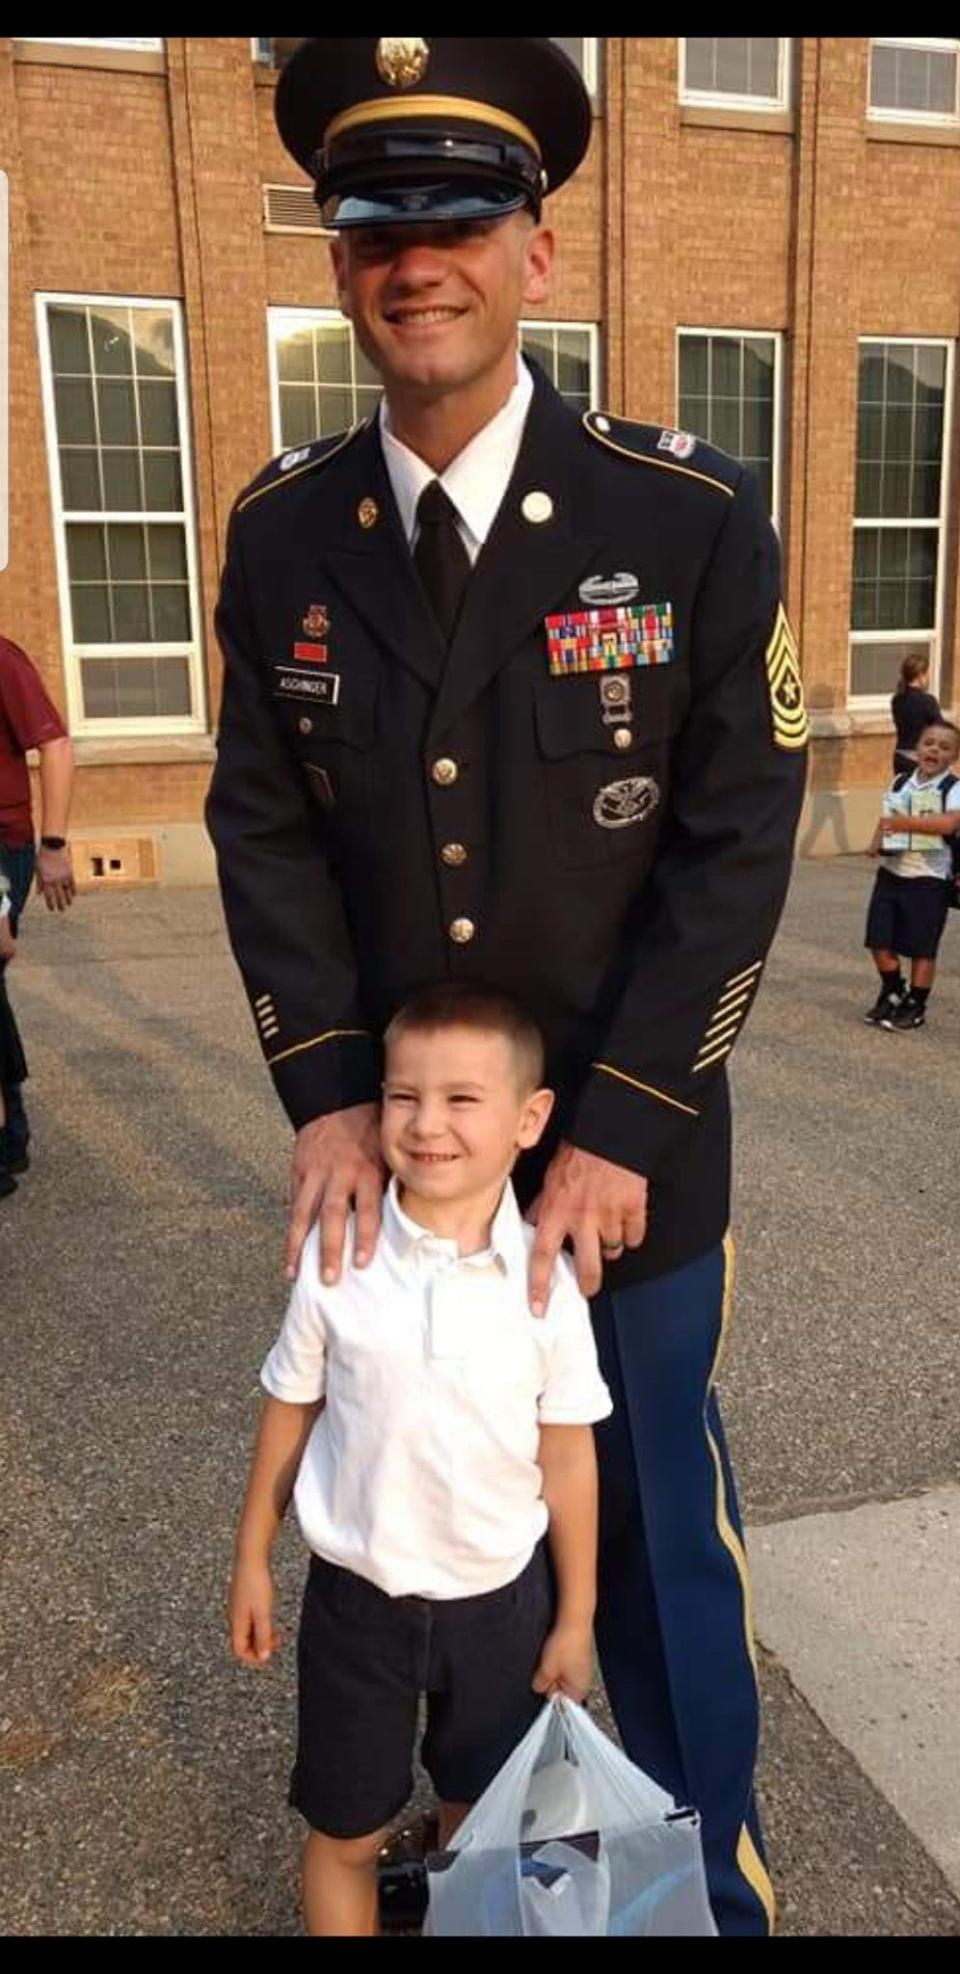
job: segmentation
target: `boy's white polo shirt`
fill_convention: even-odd
[[[523,1222],[509,1182],[493,1223],[491,1245],[484,1253],[461,1258],[455,1243],[424,1230],[400,1209],[393,1180],[385,1198],[381,1232],[374,1258],[364,1270],[352,1267],[352,1226],[340,1283],[329,1287],[320,1281],[317,1227],[308,1236],[283,1327],[260,1372],[264,1387],[277,1399],[295,1404],[327,1400],[304,1452],[294,1492],[302,1533],[313,1552],[373,1582],[390,1595],[450,1598],[489,1592],[513,1580],[525,1567],[548,1524],[537,1457],[540,1424],[587,1424],[609,1415],[612,1402],[599,1371],[589,1312],[566,1255],[559,1258],[545,1317],[530,1315],[526,1273],[535,1230]]]

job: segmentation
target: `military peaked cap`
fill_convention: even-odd
[[[538,218],[542,196],[570,178],[586,152],[591,132],[591,103],[579,72],[562,50],[547,37],[432,37],[317,37],[304,41],[281,74],[276,91],[276,121],[286,148],[315,181],[317,202],[327,224],[336,228],[501,216],[527,204]]]

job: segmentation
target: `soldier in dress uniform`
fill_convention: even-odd
[[[374,1248],[381,1186],[375,1135],[382,1028],[414,988],[445,978],[490,982],[525,1001],[546,1031],[558,1124],[537,1170],[524,1174],[538,1226],[530,1302],[542,1309],[557,1248],[568,1238],[592,1309],[615,1417],[598,1431],[602,1497],[598,1649],[617,1724],[629,1753],[677,1798],[700,1809],[711,1897],[721,1933],[766,1933],[774,1910],[753,1799],[758,1697],[743,1536],[713,1387],[730,1307],[728,1058],[755,996],[787,888],[808,736],[794,642],[781,602],[778,546],[752,475],[698,439],[595,412],[580,419],[517,353],[517,319],[547,301],[553,248],[541,200],[574,172],[590,141],[590,104],[577,71],[546,38],[351,38],[305,41],[279,80],[276,117],[287,148],[314,177],[345,311],[386,388],[379,414],[353,431],[284,453],[238,498],[231,519],[218,622],[226,663],[218,758],[208,805],[230,934],[267,1061],[296,1134],[289,1264],[318,1212],[325,1274],[337,1276],[348,1203],[356,1202],[358,1261]]]

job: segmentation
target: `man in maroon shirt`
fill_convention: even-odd
[[[74,750],[60,716],[48,696],[34,665],[19,646],[0,635],[0,870],[9,882],[13,932],[27,899],[35,869],[38,889],[50,910],[64,911],[73,901],[75,886],[66,832],[74,767]],[[24,1171],[29,1163],[27,1148],[29,1132],[19,1081],[2,1086],[6,1122],[0,1137],[0,1163],[13,1172]],[[39,753],[41,815],[39,848],[35,848],[27,752],[35,747]]]

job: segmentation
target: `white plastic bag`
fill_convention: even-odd
[[[626,1758],[580,1706],[562,1697],[547,1703],[528,1732],[455,1834],[448,1851],[427,1859],[429,1902],[425,1933],[437,1937],[668,1937],[715,1936],[716,1928],[709,1907],[696,1812],[677,1810],[672,1798]]]

